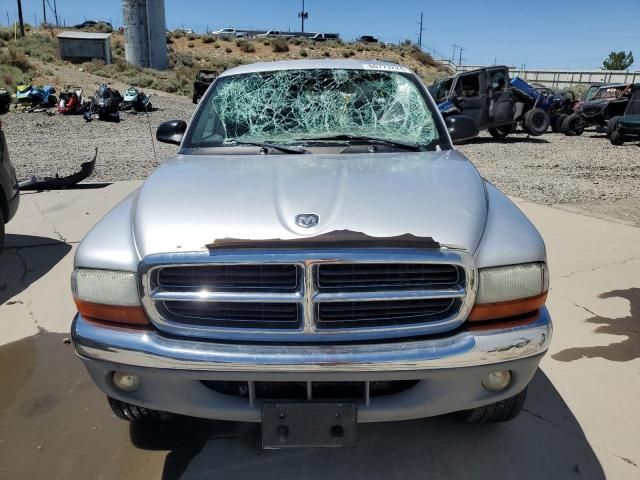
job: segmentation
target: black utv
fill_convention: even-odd
[[[479,130],[488,130],[491,135],[496,138],[503,138],[516,130],[518,121],[522,120],[523,126],[530,135],[540,135],[548,129],[548,115],[540,109],[532,109],[524,113],[524,103],[518,99],[510,82],[508,66],[494,66],[461,73],[434,82],[429,89],[440,111],[445,118],[452,115],[463,115],[471,117],[477,125]]]
[[[575,112],[565,119],[563,126],[563,130],[567,136],[572,136],[581,135],[587,127],[594,126],[601,131],[606,131],[608,137],[612,130],[609,120],[615,117],[623,115],[629,101],[632,85],[628,84],[611,84],[602,86],[591,99],[578,104]]]
[[[207,89],[219,75],[218,71],[206,70],[199,70],[196,76],[193,88],[193,103],[197,104],[199,100],[203,97]]]
[[[610,119],[607,125],[607,131],[611,144],[616,145],[621,145],[625,142],[633,139],[640,140],[640,84],[634,84],[632,88],[631,96],[624,112],[624,116],[615,116]]]

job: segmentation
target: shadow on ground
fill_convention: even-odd
[[[626,339],[606,345],[569,348],[554,354],[552,358],[559,361],[568,362],[584,358],[590,358],[599,357],[610,361],[625,362],[640,358],[640,288],[632,288],[623,290],[615,290],[601,294],[598,298],[622,298],[628,300],[630,305],[630,315],[625,317],[617,318],[594,316],[585,321],[599,326],[595,329],[596,333],[602,333],[610,335],[626,336]]]
[[[71,249],[71,245],[53,238],[25,235],[6,234],[4,248],[0,253],[0,306],[29,287],[33,283],[50,271],[57,263],[61,261]]]
[[[603,471],[578,422],[543,372],[539,371],[533,379],[524,412],[512,423],[471,427],[452,416],[414,421],[360,425],[358,447],[353,449],[333,449],[259,450],[260,433],[258,425],[185,419],[154,428],[131,427],[111,414],[104,396],[94,385],[63,334],[43,333],[0,347],[0,442],[0,472],[8,478],[52,479],[116,478],[120,480],[167,479],[310,479],[459,479],[605,479]]]
[[[472,426],[462,423],[454,416],[413,421],[360,425],[358,447],[354,449],[307,449],[263,451],[259,449],[260,437],[259,427],[255,425],[185,419],[159,428],[131,427],[131,442],[139,448],[153,450],[169,450],[164,466],[163,479],[207,479],[211,478],[260,479],[351,479],[355,478],[406,479],[418,478],[441,479],[503,479],[578,478],[605,479],[604,473],[580,426],[547,377],[540,370],[532,382],[526,409],[517,420],[507,424],[480,426]]]

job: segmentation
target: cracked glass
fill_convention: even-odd
[[[190,148],[231,145],[237,142],[258,142],[293,143],[312,138],[348,135],[429,145],[438,140],[438,132],[430,109],[419,87],[410,76],[397,72],[385,71],[334,69],[310,69],[258,72],[219,78],[197,118],[188,142]]]

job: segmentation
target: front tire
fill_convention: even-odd
[[[120,419],[134,423],[149,423],[162,422],[171,419],[171,414],[150,409],[134,405],[115,399],[111,397],[107,397],[110,406],[114,414]]]
[[[606,128],[606,138],[610,138],[615,129],[617,122],[623,117],[619,116],[614,116],[607,121]]]
[[[575,113],[568,116],[565,120],[563,124],[563,128],[565,135],[570,136],[580,136],[584,131],[584,121],[579,113]]]
[[[514,396],[498,402],[463,412],[462,413],[464,419],[467,423],[476,424],[496,423],[510,421],[517,417],[523,409],[527,393],[526,387],[523,391]]]
[[[613,145],[619,146],[624,144],[625,138],[624,139],[624,134],[618,130],[614,130],[611,134],[609,138],[610,139],[610,143]]]
[[[555,133],[564,133],[563,127],[564,123],[564,122],[568,116],[567,114],[559,114],[554,120],[552,126],[552,131]]]
[[[535,108],[530,110],[524,115],[523,122],[524,129],[532,136],[539,136],[545,133],[549,126],[549,116],[543,109]]]
[[[497,139],[501,139],[505,138],[510,134],[515,132],[515,124],[511,125],[487,129],[492,137]]]

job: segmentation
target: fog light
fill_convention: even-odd
[[[483,387],[487,390],[492,392],[496,392],[504,390],[511,382],[511,373],[507,370],[502,371],[495,371],[488,374],[483,377],[482,382]]]
[[[138,376],[134,374],[127,373],[121,372],[114,372],[112,377],[112,381],[115,386],[121,390],[128,392],[137,390],[140,384],[140,380]]]

